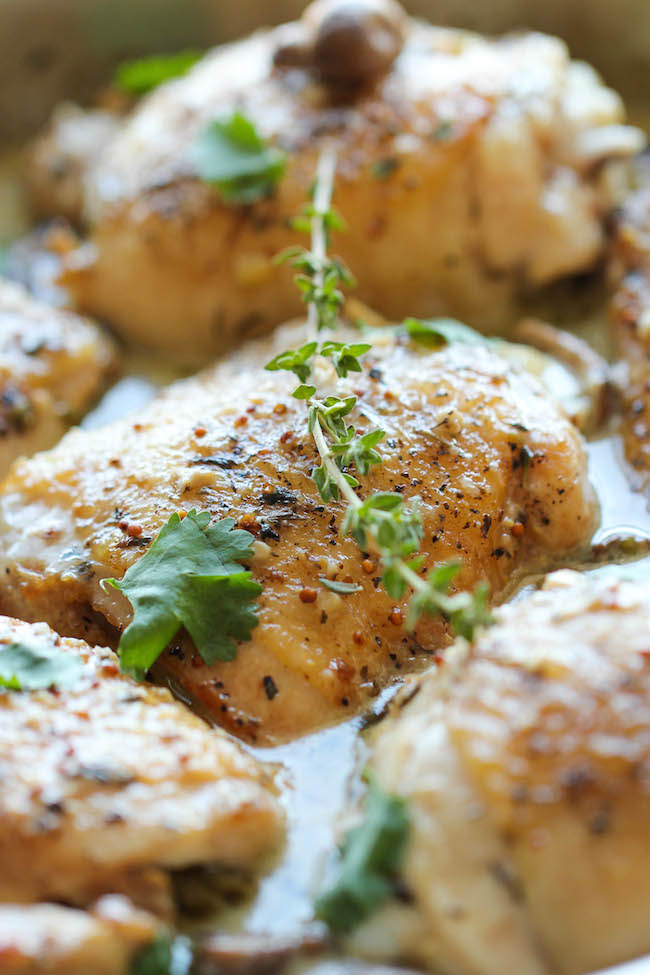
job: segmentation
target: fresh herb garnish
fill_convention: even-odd
[[[144,555],[127,570],[122,580],[104,579],[101,586],[112,586],[125,594],[133,606],[133,620],[121,635],[118,650],[123,669],[139,678],[145,674],[182,626],[186,628],[203,660],[210,665],[217,660],[232,660],[236,655],[236,640],[249,640],[257,621],[253,605],[262,588],[239,563],[251,556],[253,536],[248,532],[234,528],[234,519],[226,518],[209,527],[210,513],[191,510],[182,521],[178,513],[174,513]]]
[[[235,111],[229,118],[213,120],[202,132],[195,145],[195,162],[199,177],[214,186],[226,202],[232,204],[251,204],[271,195],[286,169],[286,156],[281,150],[266,143],[258,133],[252,121],[239,111]]]
[[[352,472],[364,477],[373,466],[383,462],[377,447],[386,435],[379,427],[360,432],[346,419],[356,407],[356,396],[318,398],[312,379],[314,357],[329,358],[341,378],[362,369],[360,358],[372,348],[368,343],[348,344],[326,340],[320,347],[314,339],[296,350],[288,350],[275,357],[266,368],[272,371],[283,369],[294,373],[300,382],[291,395],[305,402],[308,412],[308,426],[321,460],[311,473],[323,502],[343,498],[348,504],[342,531],[353,535],[363,551],[374,551],[380,558],[383,585],[394,598],[401,598],[411,589],[413,593],[407,613],[407,624],[413,628],[421,614],[443,615],[461,635],[471,639],[477,626],[491,622],[487,607],[487,587],[479,586],[473,595],[462,592],[451,595],[447,592],[458,570],[456,563],[436,567],[425,579],[421,574],[422,560],[417,554],[425,531],[415,498],[408,506],[399,492],[379,492],[362,501],[355,491],[361,485]],[[333,152],[325,151],[319,159],[313,205],[296,225],[303,230],[311,230],[311,250],[291,249],[294,267],[299,271],[296,280],[308,305],[308,323],[313,334],[338,325],[343,296],[337,285],[349,281],[349,272],[326,256],[329,234],[343,223],[330,205],[336,161]],[[485,341],[476,332],[450,319],[428,322],[408,318],[404,328],[411,337],[437,347],[450,341]]]
[[[69,688],[74,686],[83,675],[84,667],[82,659],[57,647],[42,643],[36,638],[32,641],[18,640],[0,644],[0,688],[16,691],[30,691],[52,687]]]
[[[365,816],[361,824],[349,832],[342,845],[340,862],[335,879],[317,899],[315,907],[317,917],[324,921],[334,933],[344,935],[349,933],[370,916],[393,895],[400,866],[407,846],[409,827],[408,806],[403,798],[385,793],[371,777],[366,802]]]
[[[432,348],[439,348],[445,345],[456,343],[463,344],[490,345],[489,340],[484,336],[468,326],[454,319],[444,318],[429,320],[423,320],[415,318],[407,318],[402,325],[410,339]]]
[[[191,975],[192,969],[192,950],[188,939],[183,937],[172,938],[166,934],[162,934],[139,952],[132,962],[129,975]]]
[[[347,595],[355,593],[362,590],[361,586],[357,584],[334,580],[330,580],[322,576],[319,580],[324,587],[333,592],[342,595]]]
[[[139,96],[147,93],[166,81],[185,75],[204,55],[199,51],[187,50],[168,55],[156,55],[123,62],[117,67],[114,78],[114,84],[126,92]]]

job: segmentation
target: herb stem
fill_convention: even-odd
[[[327,255],[327,231],[325,223],[326,215],[330,209],[333,191],[335,173],[337,161],[335,150],[330,147],[323,150],[319,157],[317,168],[314,201],[314,214],[312,219],[311,236],[311,244],[316,270],[314,276],[314,284],[317,289],[323,288],[324,278],[324,271]],[[319,316],[317,303],[310,301],[308,307],[308,323],[311,331],[315,334],[319,331]]]
[[[337,486],[341,494],[349,504],[358,509],[362,503],[351,486],[348,482],[343,474],[336,464],[323,434],[320,418],[319,417],[314,425],[312,433],[317,449],[323,463],[326,467],[330,476]]]

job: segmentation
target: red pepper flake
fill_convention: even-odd
[[[142,526],[134,524],[129,524],[126,530],[127,536],[134,538],[140,537],[142,534]]]
[[[356,630],[353,634],[353,641],[356,645],[361,646],[365,642],[364,633],[360,630]]]
[[[275,405],[273,409],[273,412],[278,415],[282,415],[287,412],[287,408],[285,404],[280,402]]]
[[[191,660],[192,667],[195,669],[199,669],[204,666],[204,662],[198,653],[193,653]]]
[[[246,412],[250,414],[255,413],[257,408],[255,404],[250,404],[252,405],[248,406]]]
[[[402,624],[404,619],[403,614],[398,608],[393,608],[393,609],[389,617],[389,620],[392,624],[397,626]]]
[[[369,558],[363,560],[362,565],[363,570],[366,574],[371,575],[375,572],[375,564],[373,560]]]
[[[525,532],[525,528],[524,524],[520,522],[516,522],[511,529],[511,533],[514,537],[518,539],[522,537]]]
[[[310,587],[304,587],[300,592],[299,596],[300,600],[304,603],[314,603],[318,596],[317,590]]]
[[[205,436],[208,430],[203,426],[197,426],[194,430],[194,437],[201,438]]]
[[[295,439],[295,433],[291,430],[286,430],[280,437],[280,442],[283,444],[292,443]]]
[[[246,426],[248,422],[248,418],[245,414],[236,418],[234,422],[235,428],[240,428]]]

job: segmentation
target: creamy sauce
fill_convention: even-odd
[[[288,839],[284,851],[261,880],[253,898],[239,908],[226,910],[197,924],[199,930],[238,930],[289,935],[313,929],[312,910],[313,897],[322,876],[324,864],[340,833],[342,815],[358,788],[358,773],[365,760],[365,745],[360,734],[364,719],[358,717],[277,748],[250,750],[258,757],[276,763],[288,822]],[[590,474],[601,505],[601,524],[593,540],[602,544],[623,535],[650,540],[650,513],[643,495],[633,491],[626,479],[620,440],[614,431],[589,443]],[[145,405],[159,389],[179,374],[152,355],[127,355],[122,375],[81,424],[87,428],[97,427]],[[592,283],[561,285],[538,298],[532,311],[585,337],[603,354],[609,353],[603,310],[604,306],[602,286]],[[16,153],[0,159],[0,247],[28,230],[27,214],[18,180],[20,157]],[[620,566],[607,565],[591,571],[637,576],[650,573],[650,557]],[[376,700],[377,712],[394,692],[392,687]],[[197,922],[188,920],[187,929],[196,933]]]

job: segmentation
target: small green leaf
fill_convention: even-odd
[[[131,964],[129,975],[190,975],[192,968],[192,950],[189,940],[184,937],[177,937],[173,939],[168,935],[162,934],[138,953]]]
[[[407,846],[410,825],[407,804],[403,798],[384,793],[371,777],[367,798],[364,820],[359,826],[349,832],[342,846],[341,860],[334,880],[317,899],[315,907],[317,917],[325,922],[333,933],[343,935],[349,933],[370,916],[393,895],[398,874]]]
[[[342,595],[347,595],[363,590],[360,585],[334,580],[330,580],[322,576],[319,581],[321,582],[324,587],[333,592]]]
[[[453,319],[443,318],[432,320],[424,320],[413,318],[407,318],[402,325],[406,333],[412,340],[432,348],[439,348],[445,345],[456,343],[464,344],[489,345],[489,340],[468,326]]]
[[[302,384],[292,391],[293,397],[299,400],[308,400],[315,394],[316,388],[314,385]]]
[[[225,201],[232,204],[251,204],[271,195],[286,169],[286,156],[281,150],[266,143],[259,135],[252,121],[236,110],[229,119],[216,119],[202,131],[195,145],[195,161],[199,177],[215,186]]]
[[[349,372],[361,372],[362,368],[358,358],[371,349],[371,345],[364,343],[350,344],[328,341],[322,344],[320,351],[322,356],[331,358],[337,374],[341,378],[346,378]]]
[[[203,56],[203,52],[187,50],[168,55],[157,55],[123,62],[117,67],[114,78],[114,84],[126,92],[140,96],[154,89],[164,82],[185,75]]]
[[[249,640],[258,621],[252,605],[262,589],[240,563],[251,556],[253,536],[248,532],[234,528],[234,519],[226,518],[209,527],[210,513],[191,510],[183,520],[175,512],[144,555],[128,569],[122,580],[110,579],[101,581],[103,587],[110,585],[124,593],[133,606],[133,620],[121,635],[118,650],[123,669],[141,679],[183,625],[188,630],[201,657],[209,664],[217,660],[232,660],[236,653],[236,641]]]
[[[35,637],[33,641],[11,641],[0,644],[0,688],[17,691],[30,691],[52,687],[69,688],[78,683],[84,673],[84,664],[83,659]]]
[[[283,370],[293,372],[302,383],[305,383],[311,374],[311,367],[308,360],[316,353],[319,344],[315,341],[306,344],[296,350],[290,349],[283,352],[278,355],[264,366],[267,371],[276,371]]]

